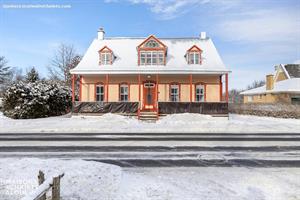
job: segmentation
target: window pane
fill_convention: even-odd
[[[146,64],[150,65],[151,63],[151,52],[148,52],[146,55]]]
[[[152,64],[157,64],[157,55],[158,57],[157,52],[153,52],[152,57]]]
[[[204,100],[204,91],[205,93],[204,89],[204,85],[197,85],[196,88],[196,101],[199,102],[203,102]]]
[[[170,99],[172,102],[176,102],[179,101],[179,85],[171,85],[170,88],[170,92],[171,90],[170,95]]]
[[[164,57],[163,53],[159,53],[159,59],[158,64],[162,65],[164,61]]]
[[[102,85],[97,85],[96,88],[96,101],[104,101],[104,86]]]
[[[190,54],[191,60],[191,64],[195,64],[194,55],[194,53],[192,53]]]
[[[195,56],[195,60],[194,64],[199,64],[199,55],[200,54],[196,53],[193,55]]]
[[[105,64],[105,54],[101,54],[101,63],[104,64]]]
[[[128,89],[129,91],[128,85],[121,85],[120,88],[120,101],[128,101]]]

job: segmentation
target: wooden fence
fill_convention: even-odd
[[[29,194],[22,198],[21,200],[46,200],[47,197],[46,196],[47,191],[52,188],[52,198],[51,196],[50,200],[60,200],[60,180],[64,175],[65,174],[61,174],[45,180],[45,177],[43,172],[41,171],[39,171],[38,179],[39,187],[38,187],[33,191]]]

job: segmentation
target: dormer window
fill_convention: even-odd
[[[140,54],[140,65],[164,65],[164,52],[162,51],[141,51]]]
[[[188,53],[188,64],[200,64],[200,53],[198,52],[192,52]]]
[[[99,51],[99,64],[102,65],[111,65],[113,63],[114,57],[112,50],[110,49],[106,46],[104,47],[100,50]]]
[[[188,64],[202,64],[202,59],[201,55],[202,51],[200,48],[195,45],[193,46],[187,51],[186,55],[186,59]]]
[[[151,35],[143,42],[137,47],[138,53],[138,65],[165,65],[166,63],[166,55],[167,47],[160,41],[155,37]]]
[[[99,53],[101,54],[101,64],[103,65],[107,65],[111,64],[112,58],[112,54],[108,52]]]

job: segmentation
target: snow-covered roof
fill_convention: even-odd
[[[267,93],[300,93],[300,78],[293,78],[291,79],[287,79],[282,81],[274,82],[274,88],[271,90],[266,90],[266,85],[260,87],[245,91],[244,91],[239,94],[246,95],[264,94]]]
[[[209,38],[205,39],[195,38],[157,38],[167,46],[167,50],[166,65],[150,65],[144,66],[138,65],[138,55],[137,46],[141,44],[147,37],[137,38],[114,37],[112,38],[106,38],[102,40],[94,39],[81,61],[75,68],[71,70],[71,74],[141,74],[145,73],[170,74],[183,74],[187,73],[196,74],[221,74],[230,72],[225,66],[220,57],[211,39]],[[196,45],[203,50],[202,55],[203,60],[201,65],[188,65],[185,57],[186,51],[194,45]],[[106,46],[111,49],[116,57],[112,65],[99,65],[99,51],[102,47]]]

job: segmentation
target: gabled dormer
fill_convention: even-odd
[[[202,62],[202,55],[201,55],[203,51],[196,45],[194,45],[189,49],[188,49],[185,56],[188,64],[200,64],[201,66]]]
[[[167,46],[164,44],[157,38],[153,35],[151,35],[146,39],[137,47],[138,55],[138,65],[166,65]]]
[[[105,46],[98,51],[99,53],[99,64],[102,65],[112,65],[113,62],[115,57],[114,56],[114,55],[112,50],[106,46]]]

